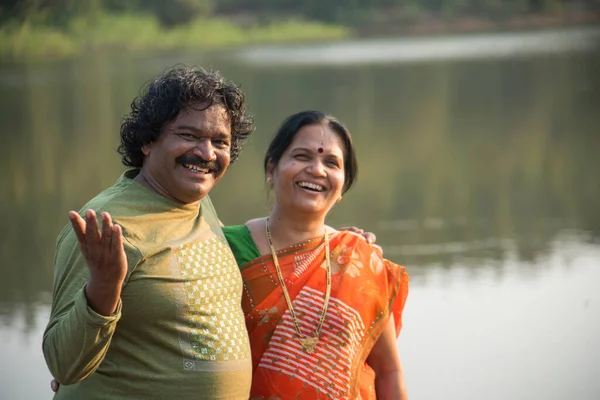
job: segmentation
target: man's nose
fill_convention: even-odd
[[[209,140],[201,140],[195,147],[193,153],[206,161],[213,161],[217,158],[215,153],[214,148]]]

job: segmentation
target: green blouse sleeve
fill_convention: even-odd
[[[244,225],[236,225],[232,226],[224,226],[222,229],[236,260],[239,267],[243,266],[256,258],[260,257],[260,254],[251,236],[249,229]]]

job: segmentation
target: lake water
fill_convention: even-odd
[[[41,351],[41,336],[48,317],[52,283],[52,261],[56,235],[67,220],[67,213],[113,182],[123,170],[116,152],[119,122],[142,83],[175,63],[197,64],[221,70],[225,76],[242,84],[258,127],[240,160],[211,194],[224,223],[239,223],[268,211],[260,163],[267,144],[281,119],[301,109],[321,109],[338,117],[350,128],[356,143],[360,166],[358,184],[333,211],[329,223],[335,226],[356,225],[375,232],[388,258],[407,266],[412,281],[399,344],[411,400],[446,399],[551,399],[600,400],[600,220],[600,28],[556,31],[361,41],[313,45],[257,47],[209,53],[91,55],[85,58],[41,63],[0,65],[0,174],[4,186],[0,199],[3,226],[0,235],[0,400],[50,399],[49,376]]]

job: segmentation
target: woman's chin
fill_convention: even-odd
[[[313,214],[316,218],[320,215],[325,214],[331,209],[331,206],[327,205],[322,202],[313,202],[304,201],[300,202],[293,204],[291,208],[293,212],[297,213],[308,214]]]

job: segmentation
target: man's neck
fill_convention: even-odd
[[[200,200],[188,203],[180,201],[172,196],[152,179],[148,178],[144,172],[144,169],[140,169],[137,175],[132,179],[136,182],[146,187],[152,191],[166,198],[182,205],[182,206],[193,205],[198,205],[200,202]]]

